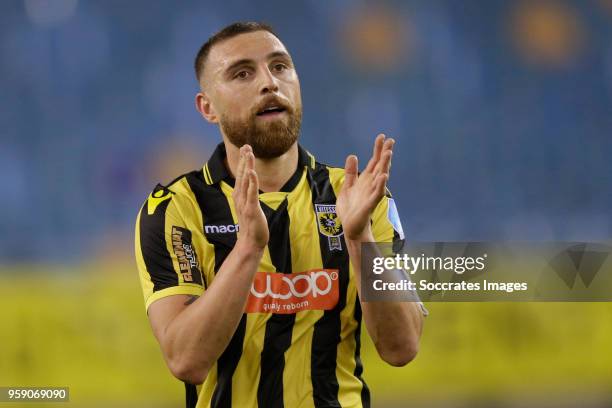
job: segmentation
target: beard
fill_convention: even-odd
[[[222,115],[220,119],[220,126],[224,134],[232,144],[239,148],[245,144],[249,144],[252,148],[254,156],[260,159],[272,159],[280,156],[287,152],[292,145],[297,141],[301,125],[302,115],[302,109],[301,104],[294,109],[283,104],[287,118],[280,118],[275,120],[263,121],[257,121],[257,112],[261,109],[254,109],[246,120],[234,119],[226,115]]]

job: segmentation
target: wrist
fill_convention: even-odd
[[[249,258],[255,257],[260,258],[263,256],[265,245],[263,246],[252,241],[247,238],[244,238],[239,236],[234,247],[234,249],[240,254]]]
[[[370,224],[368,222],[368,224],[361,233],[356,235],[352,236],[345,235],[345,239],[348,245],[349,244],[360,244],[363,242],[374,242],[374,238],[372,232]]]

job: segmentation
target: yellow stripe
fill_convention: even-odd
[[[217,383],[217,363],[215,363],[209,372],[204,382],[198,390],[198,401],[195,408],[211,408],[211,402],[214,389]]]
[[[372,231],[374,238],[377,242],[393,242],[394,232],[393,226],[388,218],[389,198],[385,196],[381,200],[373,212],[372,217],[373,222],[372,227]]]
[[[272,314],[252,313],[247,315],[247,319],[245,333],[245,337],[243,343],[242,357],[239,361],[232,379],[232,407],[257,407],[257,393],[261,370],[261,355],[263,348],[265,334],[266,324]]]
[[[205,181],[208,185],[214,184],[212,182],[212,179],[210,175],[208,167],[208,163],[207,162],[204,166],[203,170]]]
[[[156,291],[149,296],[146,301],[146,308],[148,311],[148,307],[157,300],[168,296],[175,295],[192,295],[201,296],[204,291],[203,287],[196,284],[185,283],[179,286],[175,286]]]
[[[344,169],[342,168],[331,167],[327,167],[329,174],[330,181],[336,197],[339,195],[345,177],[344,174]]]
[[[347,293],[346,306],[341,312],[340,316],[341,326],[341,341],[338,346],[337,351],[336,376],[339,384],[338,399],[342,407],[361,407],[361,396],[362,384],[360,380],[354,376],[354,371],[356,366],[355,355],[356,347],[355,334],[358,324],[354,317],[354,307],[357,295],[356,285],[352,263],[349,266],[350,278]],[[345,177],[344,168],[338,168],[328,167],[330,177],[330,181],[337,197],[340,192]]]
[[[260,201],[264,203],[268,206],[274,210],[277,210],[279,206],[285,199],[289,194],[286,192],[266,192],[260,194],[259,197]]]
[[[310,165],[312,169],[314,169],[316,165],[315,161],[315,157],[309,152],[307,151],[308,156],[309,154],[310,160]]]
[[[207,170],[209,182],[211,184],[213,184],[213,180],[212,177],[208,163],[207,164],[206,168]]]
[[[337,354],[336,375],[339,384],[338,399],[342,407],[361,407],[361,396],[362,384],[360,380],[354,376],[354,372],[356,365],[355,357],[356,345],[355,334],[358,324],[354,317],[354,307],[357,294],[353,268],[350,264],[350,279],[347,291],[346,307],[342,310],[340,315],[341,327],[341,341],[337,348]]]

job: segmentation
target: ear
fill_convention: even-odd
[[[195,102],[196,108],[205,119],[210,123],[218,123],[218,116],[208,96],[205,92],[198,92],[195,97]]]

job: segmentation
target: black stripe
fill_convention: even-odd
[[[394,253],[400,253],[402,250],[404,246],[405,242],[405,240],[401,238],[399,234],[395,229],[395,227],[393,227],[393,232],[392,249]],[[385,195],[388,199],[392,199],[392,197],[391,193],[387,187],[385,190]],[[388,211],[387,209],[387,215],[388,213],[389,209]]]
[[[186,395],[186,408],[195,408],[197,404],[198,398],[197,390],[195,385],[191,384],[185,383]]]
[[[392,249],[393,253],[398,254],[396,253],[401,253],[405,243],[405,240],[401,238],[398,232],[393,227],[393,238]]]
[[[171,198],[159,203],[153,214],[148,215],[148,200],[144,205],[140,214],[140,242],[142,253],[146,268],[150,275],[154,285],[153,292],[179,285],[179,280],[178,275],[174,269],[171,256],[167,249],[165,233],[165,225],[166,211],[171,199]]]
[[[354,357],[355,357],[356,366],[354,371],[354,375],[361,381],[362,385],[361,397],[362,403],[362,408],[370,408],[371,399],[370,398],[370,392],[368,387],[362,377],[363,369],[362,361],[360,357],[361,337],[361,332],[362,314],[359,297],[357,296],[355,304],[355,308],[354,317],[358,323],[357,328],[355,332],[355,338],[356,346],[355,353]]]
[[[277,271],[284,273],[292,273],[292,269],[291,252],[289,230],[290,223],[288,211],[288,201],[286,197],[276,210],[274,210],[262,202],[261,205],[267,220],[268,224],[270,238],[268,244],[271,260]]]
[[[246,329],[246,314],[243,314],[238,326],[227,347],[217,361],[217,383],[212,396],[211,407],[216,408],[231,408],[232,394],[232,378],[241,356],[243,343]]]
[[[267,321],[261,360],[261,372],[257,395],[259,407],[283,408],[283,373],[285,366],[284,354],[291,345],[292,332],[295,321],[295,314],[273,314]],[[279,207],[275,210],[262,203],[262,208],[267,219],[270,235],[268,246],[272,262],[278,272],[287,273],[292,273],[291,256],[289,229],[290,221],[287,209],[288,203],[286,197]]]
[[[237,233],[222,233],[206,232],[206,227],[216,227],[232,225],[234,224],[230,206],[226,197],[219,185],[207,185],[204,180],[203,174],[200,170],[188,174],[186,178],[200,208],[203,218],[203,223],[202,230],[208,241],[214,246],[215,254],[215,262],[214,271],[217,272],[235,245],[237,237]]]
[[[220,267],[233,248],[236,242],[236,233],[205,233],[206,225],[233,225],[233,220],[228,200],[218,185],[206,185],[202,171],[195,171],[187,175],[187,180],[203,215],[203,230],[208,241],[214,245],[215,257],[215,265],[214,270],[216,274]],[[213,393],[211,405],[215,408],[231,408],[232,392],[232,378],[241,356],[246,327],[246,317],[244,313],[239,324],[227,347],[217,361],[217,383]]]
[[[324,315],[315,323],[312,343],[311,360],[311,371],[314,403],[316,407],[341,407],[338,398],[339,385],[336,374],[337,346],[340,342],[341,323],[340,312],[345,307],[347,290],[349,279],[349,259],[343,235],[341,239],[342,251],[331,250],[327,237],[319,231],[320,249],[324,268],[339,269],[339,301],[334,309],[325,311]],[[330,181],[328,169],[318,162],[314,171],[309,170],[308,179],[311,188],[313,204],[336,204],[336,197]]]

